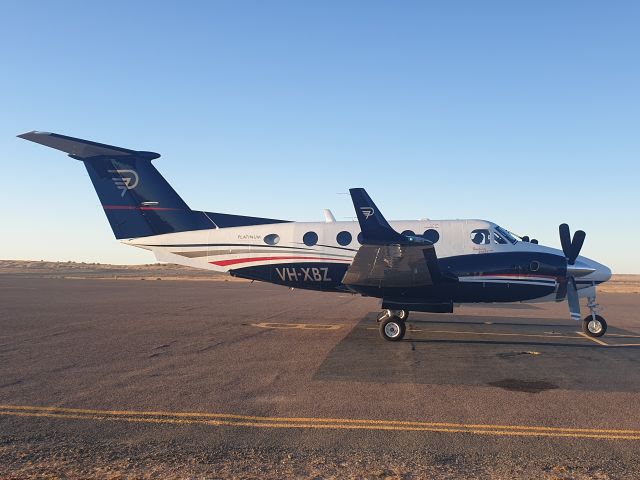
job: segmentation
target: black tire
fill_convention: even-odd
[[[400,310],[399,318],[403,321],[407,321],[407,320],[409,317],[410,312],[407,310]]]
[[[391,317],[380,322],[379,331],[382,338],[388,341],[398,341],[402,340],[405,334],[406,330],[406,326],[405,322],[396,316],[391,316]]]
[[[607,328],[607,324],[604,318],[598,315],[595,315],[596,322],[592,323],[593,319],[591,315],[588,315],[583,321],[582,325],[582,329],[583,333],[591,337],[597,338],[603,336],[606,332]]]

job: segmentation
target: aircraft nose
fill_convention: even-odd
[[[579,257],[578,260],[579,261],[595,271],[587,275],[582,278],[584,280],[588,280],[600,283],[608,281],[612,277],[612,272],[610,268],[600,263],[585,257]]]

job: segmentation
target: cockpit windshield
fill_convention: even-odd
[[[495,238],[497,243],[506,243],[505,240],[513,244],[517,243],[515,236],[505,229],[499,226],[495,226],[494,238]]]

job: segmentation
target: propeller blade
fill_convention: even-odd
[[[566,298],[567,294],[567,277],[561,277],[559,278],[558,279],[558,287],[556,293],[556,302],[562,301]]]
[[[567,297],[569,308],[570,313],[573,320],[578,321],[581,319],[580,306],[579,298],[575,281],[574,277],[568,277],[567,286]]]
[[[571,251],[571,243],[570,230],[567,224],[564,223],[559,226],[559,233],[562,249],[565,255],[565,257],[569,258]]]
[[[573,265],[579,254],[584,242],[586,235],[585,231],[579,230],[574,233],[573,238],[571,244],[571,249],[570,254],[571,255],[567,256],[569,265]]]

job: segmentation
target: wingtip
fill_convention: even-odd
[[[51,132],[40,131],[32,130],[33,131],[26,132],[22,134],[17,135],[18,138],[28,139],[31,137],[41,135],[51,135]]]

